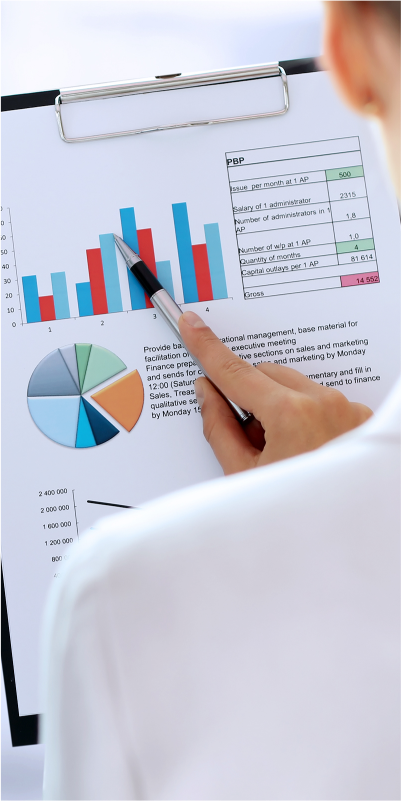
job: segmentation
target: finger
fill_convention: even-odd
[[[259,371],[281,385],[305,394],[310,397],[317,398],[328,389],[320,384],[312,380],[297,370],[278,364],[267,362],[261,362],[256,367]]]
[[[186,312],[179,318],[179,327],[182,338],[189,351],[200,363],[210,378],[225,395],[247,411],[252,412],[257,419],[261,420],[266,404],[266,396],[271,396],[273,401],[278,396],[282,396],[283,392],[281,385],[277,383],[251,365],[234,354],[218,338],[194,312]]]
[[[356,425],[360,425],[368,420],[372,415],[373,417],[373,412],[370,408],[363,404],[356,402],[351,402],[351,405],[353,408],[357,422]]]
[[[228,405],[207,379],[201,378],[196,380],[194,385],[198,402],[201,408],[203,423],[204,436],[212,448],[226,475],[255,467],[260,453],[249,441],[241,425]]]

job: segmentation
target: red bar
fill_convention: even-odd
[[[40,312],[41,316],[41,321],[50,321],[56,319],[54,300],[53,295],[47,296],[39,297]]]
[[[210,273],[206,243],[198,245],[193,245],[192,247],[199,301],[204,301],[213,300],[213,294]]]
[[[86,251],[92,299],[93,309],[93,314],[103,314],[108,313],[108,308],[102,261],[100,248],[96,249],[90,249]]]
[[[141,258],[157,278],[157,273],[152,234],[152,230],[150,229],[143,229],[137,230],[138,243],[139,247],[139,254]],[[147,294],[145,293],[146,308],[154,308]]]

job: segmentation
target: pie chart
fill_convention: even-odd
[[[32,374],[28,386],[27,396],[28,406],[32,419],[43,434],[58,444],[75,448],[86,448],[98,446],[114,438],[121,431],[83,395],[127,369],[127,365],[113,352],[100,346],[86,343],[76,343],[54,350],[39,362]],[[139,372],[135,370],[103,387],[91,396],[114,420],[128,432],[132,431],[142,412],[144,397],[143,385]]]

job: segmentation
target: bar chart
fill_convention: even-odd
[[[220,236],[218,223],[205,224],[204,228],[206,243],[193,245],[191,238],[187,207],[187,203],[179,203],[172,206],[184,299],[184,302],[192,302],[214,300],[227,298],[227,290]]]
[[[134,206],[119,209],[122,238],[134,251],[138,253],[166,290],[175,298],[175,286],[182,288],[183,303],[209,301],[227,298],[227,287],[219,226],[217,222],[203,224],[205,242],[192,244],[187,202],[172,204],[172,214],[177,252],[175,260],[175,281],[173,281],[172,259],[156,259],[152,228],[138,228]],[[75,283],[77,315],[73,315],[67,283],[67,273],[63,271],[51,273],[52,294],[39,295],[38,275],[22,276],[22,285],[27,323],[45,322],[67,319],[73,316],[85,317],[152,308],[152,303],[132,273],[127,269],[123,279],[128,281],[130,308],[124,308],[122,288],[122,275],[119,270],[113,233],[99,234],[99,247],[86,249],[86,260],[89,279]]]

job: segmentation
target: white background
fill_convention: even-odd
[[[312,56],[320,53],[322,14],[321,2],[237,2],[208,0],[148,1],[91,0],[83,2],[76,0],[14,0],[2,2],[2,95],[13,94],[105,81],[130,79],[174,72],[189,72]],[[41,745],[12,749],[2,689],[2,799],[36,799],[41,797],[41,782],[43,751]]]

